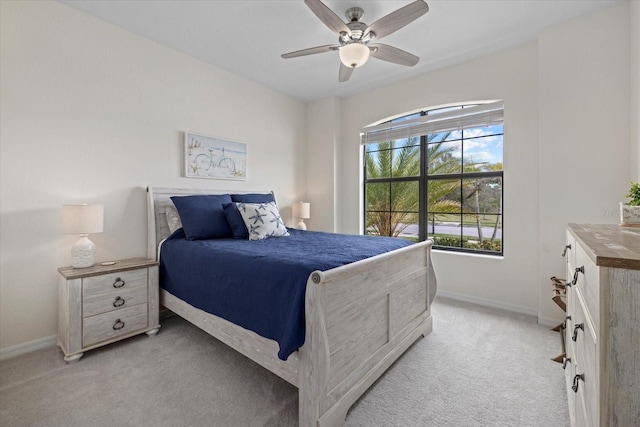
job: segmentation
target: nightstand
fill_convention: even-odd
[[[58,305],[58,345],[64,353],[64,360],[70,362],[79,360],[86,351],[142,333],[152,336],[159,331],[158,261],[145,258],[133,258],[117,261],[112,265],[97,264],[93,267],[80,269],[71,267],[59,268]]]

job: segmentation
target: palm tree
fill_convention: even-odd
[[[396,237],[415,221],[415,214],[419,209],[419,196],[417,180],[389,182],[367,184],[367,219],[366,230],[378,235]],[[389,141],[378,144],[378,151],[365,153],[367,179],[398,177],[418,177],[420,173],[420,150],[417,137],[405,140]],[[461,203],[447,196],[459,188],[459,181],[433,181],[429,184],[427,205],[430,212],[447,213],[460,213]],[[431,174],[450,173],[460,168],[460,160],[451,155],[455,147],[445,147],[441,144],[428,144],[427,155]]]
[[[417,181],[401,181],[403,182],[373,184],[367,185],[367,207],[368,215],[366,229],[377,235],[396,237],[414,221],[408,220],[418,209],[419,195],[415,186]],[[420,148],[417,144],[417,138],[413,137],[405,141],[388,141],[377,144],[379,151],[374,153],[366,151],[365,156],[367,178],[371,179],[403,176],[407,177],[419,176],[420,166]]]

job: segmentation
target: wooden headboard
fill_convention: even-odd
[[[162,240],[168,237],[170,233],[166,216],[166,209],[169,204],[172,204],[171,197],[174,196],[199,195],[222,194],[274,193],[272,191],[266,190],[241,191],[229,190],[199,189],[175,188],[167,188],[147,187],[147,200],[148,242],[148,258],[154,259],[158,259],[158,247]]]

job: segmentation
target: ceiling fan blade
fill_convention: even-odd
[[[327,52],[334,50],[338,50],[339,46],[335,45],[322,45],[324,46],[319,46],[282,54],[281,57],[285,59],[298,57]]]
[[[407,66],[415,66],[419,61],[419,57],[400,49],[388,45],[376,43],[376,44],[369,44],[370,51],[370,55],[381,60]]]
[[[347,25],[330,9],[323,3],[319,0],[304,0],[304,2],[319,19],[328,27],[333,31],[338,34],[345,32],[349,35],[351,35],[351,31]]]
[[[354,68],[346,66],[341,62],[340,64],[339,75],[339,82],[344,82],[348,81],[352,74],[354,70]]]
[[[412,22],[429,11],[429,8],[427,4],[424,0],[417,0],[383,17],[376,21],[368,27],[363,38],[370,33],[375,33],[375,39],[379,39],[391,34],[396,31]]]

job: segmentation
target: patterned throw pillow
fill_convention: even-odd
[[[175,232],[177,229],[182,228],[182,223],[176,207],[171,203],[166,206],[165,216],[171,233]]]
[[[287,229],[284,225],[275,202],[268,203],[236,203],[237,206],[249,233],[249,240],[260,240],[272,237],[290,236]]]

